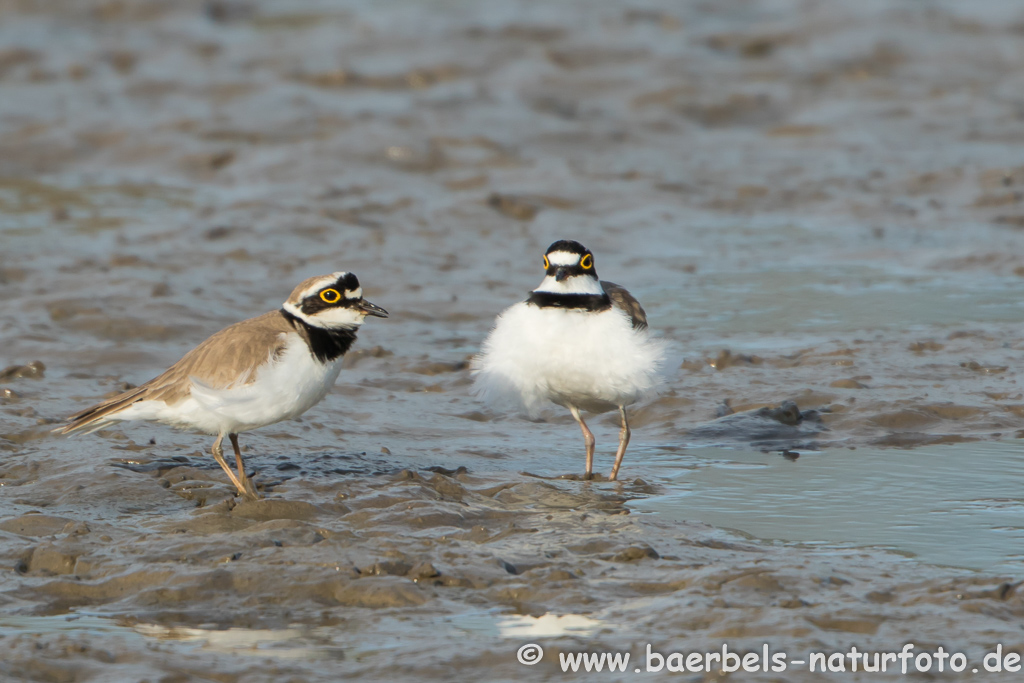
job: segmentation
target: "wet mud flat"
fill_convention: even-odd
[[[641,478],[618,485],[521,475],[401,469],[400,457],[339,455],[305,468],[305,474],[279,483],[264,501],[237,504],[214,468],[164,462],[144,473],[104,466],[79,494],[70,483],[51,505],[14,499],[10,508],[23,514],[0,521],[5,565],[14,568],[4,595],[3,674],[25,680],[335,680],[340,675],[382,680],[520,680],[523,675],[558,676],[557,652],[629,651],[638,659],[649,643],[662,652],[720,651],[723,641],[733,650],[759,651],[765,641],[795,659],[802,653],[845,651],[852,642],[864,651],[892,651],[891,643],[946,644],[979,659],[995,642],[1020,647],[1019,622],[1024,610],[1015,578],[958,573],[877,551],[765,545],[703,524],[660,520],[657,515],[630,514],[629,502],[656,492]],[[542,642],[547,660],[525,674],[514,654],[523,642]],[[17,488],[27,498],[61,486],[51,477]],[[327,473],[339,462],[383,471],[344,477]],[[74,499],[115,499],[107,515]],[[562,629],[553,618],[582,620]],[[139,456],[135,470],[157,463]],[[803,680],[798,669],[778,680]]]
[[[557,650],[715,650],[724,642],[738,649],[890,649],[893,642],[962,649],[975,660],[996,643],[1021,651],[1019,576],[981,568],[971,571],[851,543],[785,542],[678,518],[657,500],[686,494],[676,478],[694,449],[720,446],[800,467],[812,449],[834,458],[899,453],[898,485],[914,486],[914,464],[927,471],[932,446],[1015,441],[1024,427],[1020,327],[1024,309],[1024,176],[1020,103],[1024,17],[1014,3],[788,3],[378,3],[140,2],[50,3],[0,2],[0,555],[0,676],[32,680],[336,680],[340,674],[387,680],[555,678]],[[237,505],[199,437],[143,424],[64,441],[48,434],[62,418],[100,397],[151,378],[223,325],[276,308],[298,280],[343,268],[358,273],[368,297],[393,313],[364,327],[333,394],[301,418],[241,437],[267,500]],[[572,479],[583,468],[576,426],[560,412],[534,423],[491,412],[472,399],[468,363],[497,313],[539,281],[541,250],[561,236],[578,238],[594,250],[601,276],[629,287],[675,350],[659,398],[634,410],[634,435],[619,484]],[[616,424],[597,416],[598,471],[607,472]],[[515,660],[517,646],[534,638],[549,652],[529,671]],[[942,462],[968,469],[983,448]]]

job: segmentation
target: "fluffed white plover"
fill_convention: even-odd
[[[162,374],[148,382],[71,416],[67,425],[54,431],[59,433],[92,432],[122,420],[150,420],[217,436],[211,451],[241,496],[252,500],[259,498],[250,478],[246,476],[237,434],[298,416],[319,402],[333,386],[341,368],[342,358],[356,339],[356,333],[366,316],[387,317],[387,311],[363,299],[361,286],[353,273],[342,271],[307,279],[297,286],[280,309],[232,325],[205,340]],[[237,475],[223,457],[222,442],[226,435],[230,440],[236,457]]]
[[[646,314],[637,300],[622,286],[598,280],[593,253],[577,241],[559,239],[548,248],[543,260],[546,276],[526,301],[516,303],[499,315],[493,329],[472,364],[477,395],[498,407],[514,406],[534,416],[549,401],[568,408],[582,430],[586,449],[586,479],[592,478],[595,440],[580,411],[598,412],[619,409],[622,424],[618,449],[609,480],[616,480],[631,434],[625,408],[650,394],[658,383],[660,366],[665,354],[665,343],[649,336]]]

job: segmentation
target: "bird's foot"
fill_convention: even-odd
[[[242,481],[243,487],[238,487],[238,494],[247,501],[254,501],[259,500],[259,496],[253,483],[251,477],[245,476]]]

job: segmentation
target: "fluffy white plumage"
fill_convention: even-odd
[[[586,459],[584,479],[592,479],[596,441],[580,411],[602,412],[618,408],[621,421],[618,447],[608,481],[615,481],[631,436],[626,408],[654,392],[667,348],[665,342],[649,337],[646,315],[640,303],[621,286],[598,279],[593,252],[574,240],[558,240],[547,249],[543,259],[545,277],[527,301],[515,304],[500,314],[480,353],[472,362],[476,394],[496,407],[519,409],[535,417],[549,401],[567,408],[580,427],[584,440]]]
[[[110,416],[109,420],[153,420],[181,428],[191,429],[213,435],[243,432],[299,416],[324,398],[335,382],[340,372],[343,357],[324,363],[312,356],[304,340],[297,334],[287,334],[285,350],[258,368],[254,380],[248,383],[249,376],[240,377],[234,385],[220,389],[209,386],[192,377],[188,398],[170,405],[157,399],[139,401]]]
[[[548,401],[565,406],[572,404],[587,411],[602,412],[635,403],[651,394],[658,384],[660,366],[666,351],[664,342],[650,337],[646,329],[634,330],[629,315],[615,307],[599,312],[558,308],[542,308],[522,301],[506,309],[498,318],[479,355],[474,360],[475,388],[480,397],[495,406],[518,408],[535,417]]]

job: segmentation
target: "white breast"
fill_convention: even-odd
[[[236,433],[297,417],[320,401],[335,383],[341,367],[341,358],[324,364],[313,357],[303,339],[296,334],[290,334],[285,350],[275,359],[271,360],[256,371],[255,380],[250,383],[225,389],[213,388],[193,379],[190,397],[172,406],[156,401],[142,401],[121,412],[118,417],[122,419],[152,419],[177,426],[203,431],[211,434]]]
[[[551,307],[545,308],[529,305],[524,302],[512,306],[500,315],[480,354],[473,362],[476,392],[487,401],[503,407],[519,407],[535,415],[548,400],[560,404],[572,403],[593,410],[602,410],[636,402],[654,389],[665,350],[664,342],[650,338],[646,330],[634,330],[627,314],[615,308],[600,312],[577,311]]]

